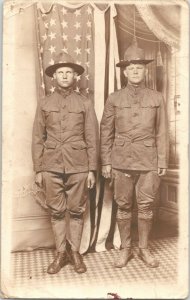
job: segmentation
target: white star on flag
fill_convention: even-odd
[[[68,40],[68,36],[63,33],[62,37],[64,41]]]
[[[43,78],[43,69],[41,69],[40,73]]]
[[[45,33],[42,37],[44,41],[47,40],[47,34]]]
[[[80,28],[81,26],[79,22],[76,22],[74,26],[76,29]]]
[[[64,47],[62,50],[63,52],[68,53],[68,48]]]
[[[41,86],[44,90],[45,88],[45,84],[43,83],[42,82]]]
[[[91,23],[88,19],[87,26],[87,27],[91,27]]]
[[[77,46],[76,50],[73,51],[76,52],[77,56],[79,54],[81,54],[81,48],[78,48]]]
[[[88,61],[85,63],[88,68],[89,66],[89,61]]]
[[[77,16],[76,17],[80,15],[81,15],[81,13],[79,9],[77,10],[73,13]]]
[[[55,50],[56,48],[56,47],[51,45],[52,46],[48,49],[51,53],[51,54],[57,51]]]
[[[92,10],[88,5],[87,11],[88,15],[92,14]]]
[[[56,10],[56,5],[54,5],[53,8],[53,12],[57,11]]]
[[[51,17],[50,22],[50,26],[56,25],[56,23],[55,19],[52,19]]]
[[[50,40],[55,39],[56,33],[51,32],[48,36],[52,39]]]
[[[42,18],[46,17],[48,16],[44,13],[42,13]]]
[[[85,76],[88,81],[89,79],[89,74],[88,74]]]
[[[76,65],[77,64],[81,65],[81,61],[76,61]]]
[[[78,86],[77,86],[75,90],[77,93],[80,93],[80,90]]]
[[[89,88],[86,88],[86,93],[89,93]]]
[[[81,35],[76,34],[74,38],[76,41],[76,42],[81,40]]]
[[[77,81],[77,82],[81,80],[81,75],[78,75],[76,79]]]
[[[47,28],[48,29],[49,28],[49,24],[48,23],[44,23],[46,29]]]
[[[54,60],[52,58],[49,63],[49,65],[53,65],[54,64]]]
[[[40,47],[40,53],[43,53],[43,47]]]
[[[61,11],[63,14],[64,16],[67,12],[67,10],[63,7]]]
[[[61,23],[63,28],[68,27],[68,23],[64,21],[61,22],[63,23]]]
[[[89,42],[91,39],[91,35],[87,35],[86,38]]]
[[[55,87],[53,85],[50,90],[51,94],[52,93],[55,91]]]
[[[90,48],[88,48],[86,49],[85,50],[89,55],[90,53]]]

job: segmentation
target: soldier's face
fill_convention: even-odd
[[[128,78],[128,82],[131,84],[139,84],[144,80],[146,72],[146,68],[144,64],[130,64],[130,65],[126,67],[124,71],[124,75]]]
[[[72,68],[68,67],[61,67],[57,69],[53,76],[53,77],[57,82],[57,84],[61,87],[66,89],[72,86],[73,85],[75,80],[77,76],[77,74]]]

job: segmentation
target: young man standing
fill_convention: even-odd
[[[33,129],[33,138],[32,149],[34,168],[36,175],[36,183],[44,188],[46,195],[46,203],[50,211],[52,227],[55,239],[57,254],[54,260],[47,269],[48,274],[55,274],[71,260],[77,273],[82,273],[86,271],[86,267],[79,252],[83,226],[83,215],[85,210],[87,198],[87,190],[93,188],[95,184],[95,172],[97,168],[98,154],[98,126],[96,117],[92,102],[80,94],[74,91],[74,85],[77,75],[81,75],[84,71],[83,67],[73,62],[73,59],[68,54],[62,53],[55,59],[55,64],[46,68],[45,72],[48,76],[53,78],[56,84],[56,88],[53,94],[42,99],[37,108]],[[66,251],[66,239],[68,235],[69,230],[69,240],[71,247],[71,254]],[[69,218],[64,217],[68,211]]]
[[[124,68],[124,75],[128,78],[128,83],[126,87],[111,94],[106,103],[101,123],[101,151],[102,173],[105,178],[113,178],[114,186],[114,198],[118,206],[117,216],[116,217],[121,239],[121,251],[115,263],[115,267],[124,267],[133,256],[131,249],[131,221],[132,215],[131,211],[134,188],[136,189],[136,195],[138,210],[139,257],[150,267],[158,267],[158,262],[151,253],[148,247],[148,239],[152,224],[153,213],[152,208],[160,183],[160,176],[165,175],[167,166],[167,152],[168,146],[167,129],[166,110],[162,95],[158,92],[145,87],[146,64],[150,63],[153,60],[146,60],[143,49],[138,48],[136,42],[126,50],[123,61],[119,62],[116,66]]]

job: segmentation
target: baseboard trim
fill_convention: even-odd
[[[171,225],[178,226],[178,214],[177,210],[172,208],[166,207],[160,207],[158,211],[158,220],[161,221],[167,222],[167,223]]]

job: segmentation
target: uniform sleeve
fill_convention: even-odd
[[[157,110],[156,129],[156,142],[158,158],[158,167],[161,168],[167,168],[168,166],[168,157],[169,147],[168,128],[168,123],[166,109],[163,97],[160,94],[160,105]]]
[[[89,100],[86,105],[85,122],[85,129],[84,131],[85,135],[85,139],[87,146],[87,153],[88,157],[89,171],[96,171],[98,167],[99,151],[99,132],[98,123],[94,108],[92,102]]]
[[[38,172],[42,171],[42,159],[44,148],[44,143],[46,139],[46,133],[45,122],[42,110],[40,105],[38,105],[36,112],[35,118],[33,126],[32,141],[32,151],[33,167],[34,171]]]
[[[110,98],[109,100],[109,97],[104,108],[103,116],[101,121],[100,130],[100,141],[101,161],[102,165],[106,165],[111,164],[111,152],[113,144],[115,132],[115,119],[114,121],[115,116],[115,112],[113,104]]]

